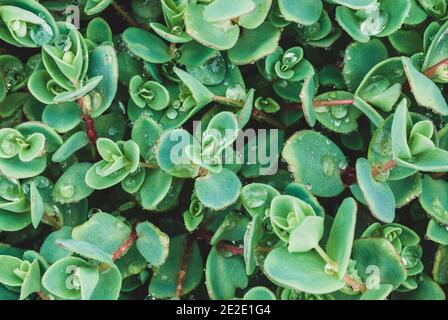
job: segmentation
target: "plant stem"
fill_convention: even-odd
[[[326,106],[328,107],[342,105],[350,105],[354,104],[354,99],[344,99],[342,100],[314,100],[313,103],[314,108],[318,108]],[[286,105],[292,108],[296,108],[300,110],[302,110],[302,105],[303,104],[300,103],[296,104],[292,104]]]
[[[243,255],[244,253],[244,248],[240,246],[238,247],[232,245],[226,244],[223,242],[219,242],[216,246],[217,248],[228,252],[232,254],[233,255]],[[194,234],[197,239],[201,239],[210,242],[213,236],[208,232],[205,230],[201,229],[194,232]]]
[[[214,96],[213,98],[213,102],[214,102],[230,106],[239,108],[243,108],[244,107],[244,103],[240,101],[231,99],[226,97],[220,96]]]
[[[326,263],[330,265],[332,270],[336,272],[337,272],[338,268],[338,267],[337,263],[333,261],[323,249],[322,249],[319,245],[314,248],[317,252],[323,259]]]
[[[95,129],[94,122],[93,118],[89,115],[84,105],[83,98],[79,98],[77,101],[82,113],[82,118],[86,126],[86,132],[89,139],[91,143],[95,148],[95,149],[97,153],[96,143],[98,139],[98,136]]]
[[[267,114],[261,111],[254,108],[252,112],[252,117],[259,122],[264,122],[276,128],[281,129],[285,129],[284,125],[278,121]],[[230,106],[239,108],[243,108],[244,107],[244,103],[243,102],[227,98],[228,97],[219,96],[215,96],[213,99],[214,102]]]
[[[44,213],[44,215],[42,217],[42,222],[56,229],[56,230],[60,230],[62,227],[58,218],[56,217],[58,216],[52,216],[46,213]]]
[[[139,165],[140,167],[145,168],[153,169],[157,169],[159,168],[158,164],[154,164],[145,162],[140,162]]]
[[[434,77],[437,73],[440,67],[444,66],[448,66],[448,59],[446,59],[431,67],[424,72],[425,75],[430,78]]]
[[[354,290],[364,293],[362,292],[368,291],[367,290],[366,286],[362,283],[357,281],[350,276],[350,275],[346,273],[343,278],[344,282],[354,289]],[[338,266],[336,262],[331,259],[325,251],[320,246],[316,246],[315,249],[325,262],[330,265],[332,270],[337,273]]]
[[[181,265],[179,271],[177,275],[177,281],[175,294],[177,298],[181,298],[183,288],[185,281],[186,278],[188,265],[192,251],[194,240],[194,235],[190,233],[187,237],[185,245],[184,252],[182,259]]]
[[[126,241],[114,252],[112,256],[112,260],[115,261],[121,258],[132,246],[137,239],[137,233],[133,230]]]
[[[374,177],[378,175],[394,168],[397,166],[397,162],[395,160],[391,160],[389,161],[383,165],[374,167],[372,170],[372,176]]]
[[[111,5],[115,10],[119,16],[120,16],[130,25],[134,27],[141,28],[145,29],[149,31],[150,29],[149,27],[144,24],[138,22],[123,9],[116,1],[112,1]]]
[[[266,123],[276,128],[285,130],[286,129],[284,125],[275,119],[271,117],[267,114],[259,110],[255,109],[254,108],[252,114],[255,119],[260,122],[261,121]]]
[[[41,300],[45,300],[47,301],[51,299],[44,293],[45,292],[39,291],[37,292],[36,292],[38,296],[39,296]]]

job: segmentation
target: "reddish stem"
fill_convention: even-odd
[[[182,259],[181,265],[179,271],[177,275],[177,281],[175,294],[177,298],[181,298],[182,292],[186,278],[188,265],[192,251],[193,245],[194,236],[193,234],[189,234],[186,240],[184,252]]]
[[[233,255],[243,255],[244,253],[244,248],[242,247],[238,247],[224,243],[225,242],[220,242],[217,244],[217,248],[228,252],[232,254]],[[208,242],[210,242],[213,236],[213,235],[204,230],[196,230],[194,234],[198,239],[202,239]]]
[[[137,21],[126,12],[116,1],[112,1],[111,5],[117,13],[120,16],[130,25],[137,28],[141,28],[145,29],[149,31],[150,29],[149,27],[144,24],[140,23]]]
[[[395,160],[391,160],[389,161],[383,165],[374,167],[372,170],[372,176],[374,176],[374,177],[378,175],[394,168],[397,166],[397,162]]]
[[[440,67],[444,66],[448,66],[448,59],[445,60],[431,67],[424,72],[425,75],[430,78],[434,77],[437,73]]]
[[[94,145],[96,148],[96,143],[98,139],[98,137],[94,126],[94,122],[91,116],[85,114],[84,116],[83,114],[83,119],[85,123],[86,127],[86,132],[89,139],[93,146]]]
[[[39,296],[41,300],[45,300],[47,301],[51,299],[46,295],[46,294],[41,291],[37,291],[39,292],[36,292],[38,296]]]
[[[314,108],[317,108],[326,106],[328,107],[342,105],[350,105],[354,104],[354,99],[343,99],[341,100],[314,100],[313,103]],[[303,104],[300,103],[296,104],[291,104],[287,105],[287,107],[294,108],[296,108],[300,110],[302,109],[302,105]]]
[[[341,171],[341,179],[345,186],[349,187],[357,182],[356,169],[352,167],[347,167],[345,170]],[[397,166],[397,162],[395,160],[391,160],[389,161],[383,165],[373,167],[371,172],[373,177],[375,177],[378,175],[394,168]]]
[[[96,156],[98,159],[98,152],[97,148],[96,143],[98,139],[98,136],[96,132],[93,118],[89,115],[87,113],[85,109],[83,99],[79,98],[77,102],[83,114],[82,118],[86,126],[86,133],[91,144],[95,147]]]
[[[115,261],[121,258],[132,246],[137,239],[137,233],[134,231],[132,231],[127,240],[114,252],[112,256],[112,260]]]

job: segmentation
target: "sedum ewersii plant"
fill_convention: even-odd
[[[0,300],[232,299],[255,300],[444,300],[448,282],[448,95],[448,2],[444,0],[136,0],[129,1],[95,0],[68,1],[0,0]]]

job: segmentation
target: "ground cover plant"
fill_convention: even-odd
[[[448,0],[43,0],[0,0],[0,300],[230,299],[295,300],[444,300],[448,282],[448,129]]]

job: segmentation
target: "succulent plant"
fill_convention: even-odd
[[[448,109],[446,87],[448,83],[448,1],[440,0],[137,0],[119,2],[110,0],[50,1],[0,0],[0,300],[138,300],[142,299],[285,300],[444,300],[448,282]]]

